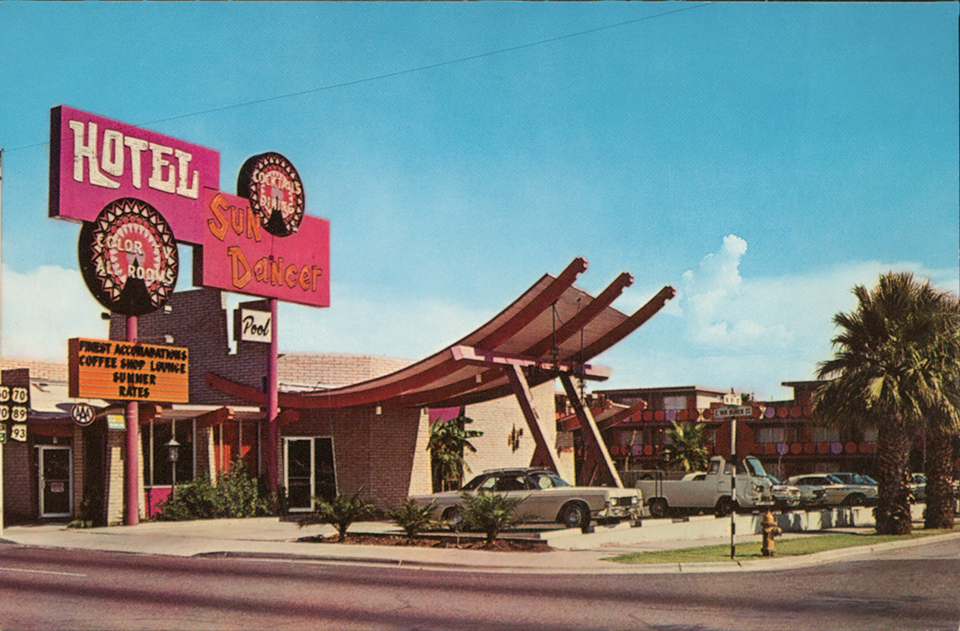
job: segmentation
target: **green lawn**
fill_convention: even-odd
[[[776,543],[776,552],[779,557],[804,555],[829,550],[859,546],[866,546],[895,541],[914,539],[927,536],[957,532],[956,530],[925,530],[921,529],[907,536],[888,535],[880,536],[871,531],[858,534],[848,533],[827,533],[791,538],[777,538]],[[771,558],[761,556],[761,542],[736,543],[736,559],[730,559],[731,548],[729,544],[695,547],[670,550],[628,553],[605,559],[611,561],[627,564],[725,562]]]

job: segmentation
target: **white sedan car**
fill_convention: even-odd
[[[572,486],[550,470],[530,468],[513,468],[487,471],[477,476],[464,485],[460,491],[451,491],[411,497],[418,505],[425,506],[433,501],[437,503],[440,517],[458,524],[462,520],[460,492],[491,492],[514,498],[524,498],[518,509],[519,513],[531,521],[558,522],[568,527],[586,528],[592,519],[639,519],[642,505],[640,491],[636,489]]]
[[[876,502],[877,494],[875,489],[866,485],[852,484],[844,484],[840,479],[828,474],[810,474],[790,477],[786,480],[786,484],[801,488],[802,502],[809,505],[842,505],[846,506],[865,505],[872,502]],[[819,499],[812,499],[819,495]]]

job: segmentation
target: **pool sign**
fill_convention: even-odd
[[[240,341],[268,343],[272,340],[271,313],[256,310],[241,309],[234,313],[238,316],[238,321],[235,319],[235,337]]]
[[[177,281],[179,266],[178,250],[171,229],[164,219],[153,207],[142,200],[131,198],[123,198],[110,203],[99,214],[93,222],[85,223],[80,233],[78,255],[81,272],[89,290],[104,307],[115,313],[131,316],[153,312],[163,306],[173,291]]]

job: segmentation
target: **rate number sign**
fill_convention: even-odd
[[[0,428],[3,438],[2,442],[6,442],[7,438],[24,443],[27,439],[27,422],[29,407],[29,388],[24,386],[14,386],[0,385]]]
[[[752,406],[723,406],[712,411],[714,418],[720,420],[731,419],[731,449],[730,456],[731,478],[731,493],[730,497],[731,503],[731,560],[735,557],[736,546],[735,542],[736,526],[735,518],[736,514],[735,506],[737,502],[736,489],[736,422],[739,417],[748,418],[754,415]]]

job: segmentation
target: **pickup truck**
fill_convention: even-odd
[[[639,472],[635,484],[636,488],[640,489],[651,516],[657,518],[666,516],[669,508],[689,510],[698,509],[714,510],[718,516],[724,516],[737,509],[773,506],[772,484],[759,460],[749,455],[736,464],[736,500],[731,499],[731,465],[723,456],[715,456],[710,459],[708,471],[687,473],[679,479],[673,479],[677,474],[657,470]]]

